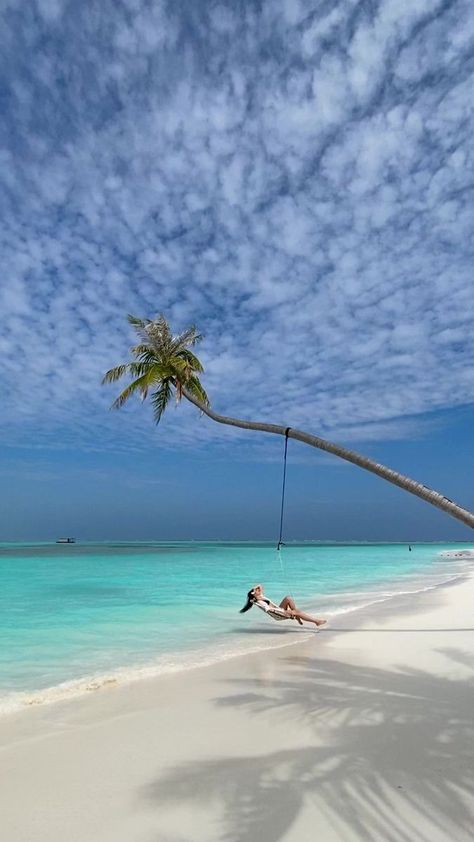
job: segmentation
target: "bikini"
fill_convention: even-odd
[[[256,601],[253,603],[266,613],[270,615],[273,619],[278,620],[282,620],[291,619],[286,612],[285,610],[277,606],[270,600],[266,598],[261,599]]]

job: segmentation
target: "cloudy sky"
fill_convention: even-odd
[[[221,428],[187,408],[173,409],[157,430],[148,407],[138,404],[120,413],[108,412],[115,391],[99,386],[104,370],[125,359],[134,338],[124,316],[165,314],[177,331],[194,322],[206,337],[200,349],[206,388],[217,411],[299,427],[363,451],[473,508],[472,473],[474,180],[474,9],[470,0],[127,0],[0,0],[2,22],[0,156],[1,448],[4,508],[0,537],[48,537],[66,531],[89,537],[271,537],[275,528],[282,440]],[[288,530],[293,537],[346,538],[469,538],[469,531],[419,501],[300,445],[293,447],[290,461]]]

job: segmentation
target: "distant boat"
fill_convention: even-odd
[[[74,538],[70,537],[65,537],[67,538],[60,538],[56,540],[56,543],[61,544],[72,544],[76,542]]]

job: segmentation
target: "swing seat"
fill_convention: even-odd
[[[293,619],[295,619],[291,617],[281,615],[276,613],[277,612],[268,611],[267,614],[277,621],[283,621]]]
[[[277,621],[282,621],[292,619],[294,618],[290,617],[281,609],[278,611],[275,609],[266,610],[261,606],[257,604],[257,607],[261,609],[268,616]]]

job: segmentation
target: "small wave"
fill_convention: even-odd
[[[474,548],[465,548],[467,549],[453,550],[441,551],[438,555],[444,558],[450,558],[458,560],[474,560]]]
[[[262,625],[262,638],[258,643],[250,645],[237,638],[234,645],[183,653],[176,653],[174,657],[145,665],[119,668],[108,674],[94,674],[65,682],[41,690],[13,692],[0,700],[0,716],[6,715],[30,708],[73,699],[134,682],[208,666],[237,657],[275,649],[285,648],[309,640],[315,632],[307,626],[303,629],[291,627],[295,634],[296,639],[290,641],[285,633],[281,642],[269,641]],[[333,618],[350,613],[357,612],[399,597],[427,592],[457,581],[463,577],[464,573],[460,572],[431,584],[413,588],[388,591],[358,592],[346,592],[347,597],[362,596],[364,600],[337,607],[322,606],[320,597],[318,611],[325,614],[329,621]],[[366,600],[367,596],[374,597]]]
[[[395,590],[380,590],[353,592],[347,592],[324,595],[330,597],[331,601],[338,602],[340,597],[350,598],[359,597],[375,597],[366,601],[355,603],[351,603],[349,607],[333,609],[328,609],[328,613],[333,614],[345,613],[349,610],[358,610],[358,608],[367,607],[373,604],[400,596],[417,594],[432,590],[458,580],[465,574],[462,570],[454,574],[449,575],[442,579],[436,577],[435,581],[429,584],[421,585],[410,588],[399,588]]]
[[[277,644],[262,640],[261,644],[210,652],[195,653],[194,660],[186,659],[175,662],[161,662],[137,667],[121,668],[108,675],[93,675],[72,680],[42,690],[14,692],[0,699],[0,716],[18,712],[25,709],[83,697],[93,692],[139,681],[208,666],[237,657],[256,653],[270,649],[286,648],[290,643],[285,638],[285,642]],[[312,631],[306,634],[301,630],[303,637],[298,633],[298,642],[309,638]]]

